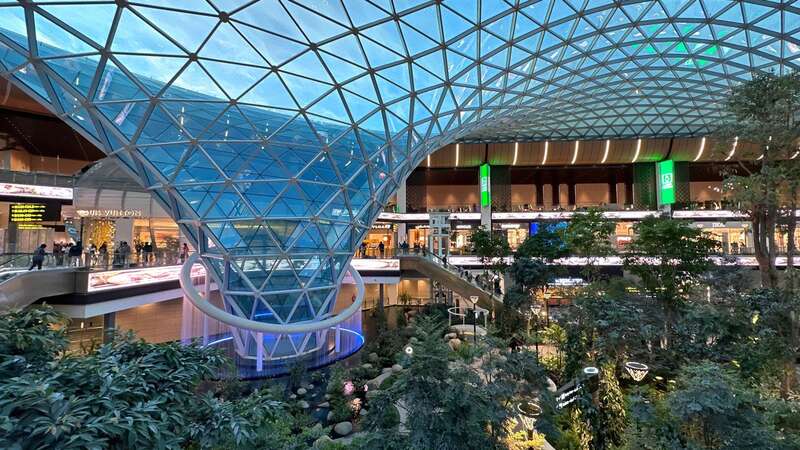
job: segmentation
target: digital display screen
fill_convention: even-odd
[[[674,160],[666,160],[658,163],[658,175],[659,197],[659,201],[661,205],[675,204],[675,185]]]
[[[487,207],[491,205],[490,178],[490,165],[487,163],[485,163],[480,166],[480,178],[481,200],[481,207]]]

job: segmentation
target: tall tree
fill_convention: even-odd
[[[590,282],[594,280],[598,273],[598,268],[595,263],[598,257],[614,255],[614,248],[610,240],[616,226],[614,222],[604,217],[602,209],[592,208],[585,212],[578,212],[572,218],[564,233],[564,240],[574,255],[584,257],[587,261],[582,269],[582,273]]]
[[[670,330],[674,323],[677,312],[689,294],[692,287],[697,284],[703,274],[711,268],[712,262],[709,257],[718,248],[718,243],[686,222],[667,218],[649,217],[634,226],[635,236],[624,259],[624,268],[640,278],[642,286],[649,295],[658,301],[664,312],[665,321],[664,325],[663,346],[668,346]]]
[[[747,174],[727,176],[724,183],[725,194],[738,210],[747,214],[753,225],[754,250],[759,266],[763,286],[769,288],[776,287],[778,282],[776,263],[777,249],[775,239],[776,231],[782,222],[794,232],[797,207],[797,185],[790,180],[796,180],[798,163],[792,160],[800,141],[800,74],[795,72],[784,75],[777,75],[770,73],[758,73],[749,81],[733,87],[725,104],[725,119],[717,133],[726,150],[735,142],[755,145],[761,152],[758,168],[753,171],[741,163],[741,169]],[[791,252],[796,250],[793,242]]]
[[[504,258],[510,255],[511,251],[507,239],[501,233],[493,233],[482,226],[475,230],[470,238],[471,251],[478,256],[484,267],[484,273],[489,268],[496,274],[501,274],[503,270],[506,266]]]

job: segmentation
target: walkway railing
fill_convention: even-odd
[[[482,291],[495,301],[502,302],[502,292],[495,288],[490,281],[486,281],[480,276],[473,276],[472,273],[465,269],[448,263],[446,259],[438,256],[430,252],[424,247],[420,248],[396,249],[396,253],[399,257],[408,256],[421,258],[441,268],[462,279],[476,288]]]

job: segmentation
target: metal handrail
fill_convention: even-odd
[[[365,288],[363,280],[356,270],[350,265],[348,269],[356,284],[357,294],[354,302],[335,316],[329,317],[320,321],[309,321],[286,324],[273,324],[260,322],[234,315],[218,307],[202,296],[195,287],[191,275],[191,269],[194,264],[200,264],[204,266],[197,253],[193,253],[187,260],[182,267],[179,280],[184,293],[197,308],[207,315],[223,323],[242,329],[260,332],[278,334],[307,333],[333,327],[349,319],[352,315],[360,312],[365,295]],[[209,273],[207,267],[205,273]]]
[[[477,277],[472,280],[465,278],[462,272],[466,272],[465,270],[457,271],[452,269],[456,266],[454,266],[438,256],[430,252],[424,247],[420,249],[401,249],[399,248],[395,250],[398,256],[410,256],[421,257],[429,261],[446,270],[452,274],[457,276],[487,294],[491,298],[497,301],[502,301],[502,296],[496,294],[491,286],[486,286],[478,282]]]

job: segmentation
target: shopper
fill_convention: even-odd
[[[181,250],[180,259],[181,264],[182,264],[188,259],[189,253],[189,248],[187,244],[183,243]]]
[[[120,259],[121,264],[123,269],[128,267],[128,259],[131,252],[131,249],[129,245],[126,241],[121,241],[119,249]]]
[[[94,266],[96,264],[97,248],[94,243],[91,243],[88,249],[88,257],[87,264],[90,268]]]
[[[69,248],[69,254],[68,252],[69,260],[69,267],[80,267],[82,263],[81,259],[82,259],[83,252],[82,241],[77,241],[73,246]]]
[[[99,258],[99,262],[100,266],[104,269],[108,269],[108,247],[106,242],[103,242],[98,250]]]
[[[150,242],[146,242],[143,247],[144,259],[144,265],[149,265],[151,262],[152,255],[153,251],[153,247],[151,243]]]
[[[381,259],[382,258],[384,258],[385,246],[383,242],[384,241],[381,241],[378,246],[379,251]]]
[[[32,259],[32,263],[29,269],[29,271],[36,267],[37,267],[37,270],[41,270],[44,259],[46,255],[46,244],[41,244],[36,250],[33,255]]]

